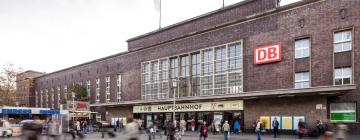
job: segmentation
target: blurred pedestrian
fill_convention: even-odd
[[[304,119],[299,119],[298,126],[298,138],[301,139],[306,132],[307,134],[307,130],[305,128],[305,124],[303,120]]]
[[[58,134],[56,129],[56,125],[54,121],[52,121],[51,117],[47,123],[47,127],[48,125],[47,129],[47,133],[48,139],[53,138],[55,140],[59,139],[58,138]]]
[[[239,120],[237,119],[235,119],[234,124],[234,133],[235,135],[239,133],[240,125]]]
[[[201,126],[200,131],[200,140],[206,140],[207,136],[207,132],[208,130],[205,120]]]
[[[181,135],[184,136],[184,134],[186,130],[186,124],[187,124],[185,120],[183,118],[180,122]]]
[[[191,124],[192,132],[195,132],[195,128],[196,122],[193,118],[191,121]]]
[[[175,138],[175,128],[176,130],[174,122],[176,121],[169,121],[167,127],[167,138],[170,140],[174,140]]]
[[[127,124],[127,125],[125,129],[125,133],[129,138],[129,140],[138,140],[139,130],[139,126],[140,126],[137,119],[133,119],[133,121],[131,123]]]
[[[257,140],[261,140],[261,137],[262,125],[261,121],[258,119],[257,118],[255,130],[257,136]]]
[[[112,138],[116,136],[112,131],[109,131],[110,127],[111,127],[109,122],[108,124],[106,121],[102,121],[104,122],[101,122],[100,127],[101,125],[101,138],[104,138],[105,137],[105,133],[107,133],[110,138]]]
[[[229,127],[228,121],[225,121],[225,122],[222,127],[224,135],[224,140],[228,140],[228,136],[230,129],[230,125]]]
[[[276,138],[278,134],[279,122],[278,123],[276,116],[272,122],[272,126],[274,131],[274,136],[272,137]]]
[[[338,125],[337,123],[336,135],[336,139],[339,140],[345,140],[347,137],[347,133],[348,129],[347,125],[343,124],[344,123],[339,123]]]

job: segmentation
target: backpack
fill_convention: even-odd
[[[264,129],[264,124],[262,123],[260,123],[260,131],[263,131]]]

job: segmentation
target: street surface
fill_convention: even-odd
[[[103,139],[101,137],[101,133],[97,132],[91,134],[87,134],[85,139],[87,140],[128,140],[128,139],[124,134],[117,132],[116,135],[118,135],[114,138],[110,138],[106,135]],[[266,134],[267,135],[263,135],[262,140],[294,140],[299,139],[294,135],[282,135],[277,138],[272,138],[272,135]],[[240,134],[236,136],[232,135],[230,136],[229,140],[256,140],[256,135],[254,134]],[[184,140],[199,140],[198,133],[193,133],[189,132],[191,133],[185,133],[187,134],[180,139]],[[223,140],[223,136],[219,134],[220,135],[215,135],[209,134],[207,140]],[[22,140],[21,137],[12,137],[10,138],[0,138],[2,140]],[[145,134],[140,134],[139,140],[148,140],[148,136]],[[163,135],[161,139],[160,136],[157,135],[155,139],[151,139],[154,140],[166,140],[166,137]],[[352,136],[349,140],[359,140],[360,136]],[[316,140],[320,138],[311,138],[305,137],[301,140]],[[47,139],[48,138],[43,136],[40,140],[52,140],[51,138]],[[70,140],[73,139],[69,137],[65,140]],[[64,140],[64,138],[60,138],[59,140]]]

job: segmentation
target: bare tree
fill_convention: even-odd
[[[16,75],[22,71],[22,69],[20,68],[14,68],[16,67],[12,64],[6,64],[2,66],[0,70],[0,106],[4,105],[13,106],[16,104]]]

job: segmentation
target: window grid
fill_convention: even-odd
[[[169,71],[170,72],[169,77],[171,80],[164,83],[164,85],[172,86],[172,80],[178,80],[178,87],[181,89],[176,89],[170,87],[169,93],[172,93],[166,98],[172,98],[174,89],[178,98],[180,96],[178,92],[180,90],[181,97],[190,95],[191,96],[205,96],[219,94],[237,94],[242,92],[242,82],[243,78],[242,69],[242,56],[241,41],[236,43],[231,43],[217,47],[208,48],[194,53],[187,53],[191,55],[181,55],[177,57],[173,57],[169,59],[170,64]],[[142,100],[151,100],[157,98],[150,95],[153,94],[150,89],[154,88],[149,84],[155,82],[154,79],[147,78],[150,72],[150,63],[154,61],[142,63]],[[188,82],[182,82],[184,77],[188,77],[186,76],[189,75],[189,81],[191,78],[191,94],[181,94],[182,90],[181,90],[186,84]],[[191,67],[191,73],[187,74],[190,69]],[[162,78],[160,72],[159,73],[160,79]],[[186,61],[186,63],[182,62]]]
[[[55,98],[54,100],[55,96],[54,98],[55,93],[54,88],[51,88],[51,92],[50,96],[51,100],[51,107],[49,108],[54,108],[55,102]]]
[[[44,107],[48,108],[48,103],[49,105],[48,99],[49,101],[48,96],[48,89],[45,89],[44,103]]]
[[[335,53],[348,51],[352,50],[352,37],[351,30],[348,30],[346,31],[335,32],[334,35],[334,51]]]
[[[116,88],[116,98],[117,102],[120,102],[121,100],[121,74],[119,74],[117,75]]]
[[[38,93],[39,92],[35,91],[35,107],[38,107],[38,102],[39,104],[38,97]]]
[[[348,67],[344,68],[336,68],[335,71],[334,84],[337,85],[344,85],[351,84],[352,82],[352,69],[351,67]]]
[[[110,101],[110,77],[108,76],[106,77],[105,78],[105,82],[106,92],[105,90],[106,96],[106,103],[109,103]]]
[[[57,107],[60,108],[60,99],[61,101],[60,94],[60,86],[57,86]]]
[[[43,90],[40,90],[40,107],[43,107],[43,99],[44,93],[43,95]]]
[[[96,94],[96,97],[95,102],[98,103],[100,102],[100,80],[98,77],[96,80],[96,92],[95,90]]]
[[[86,85],[87,97],[90,98],[91,98],[91,84],[90,80],[88,80],[86,81]]]
[[[298,72],[300,73],[295,73],[295,83],[294,87],[297,88],[309,88],[310,86],[309,78],[310,80],[309,72]]]
[[[310,53],[310,40],[309,38],[305,38],[305,39],[296,40],[295,43],[295,59],[300,58],[304,58],[309,57]]]

